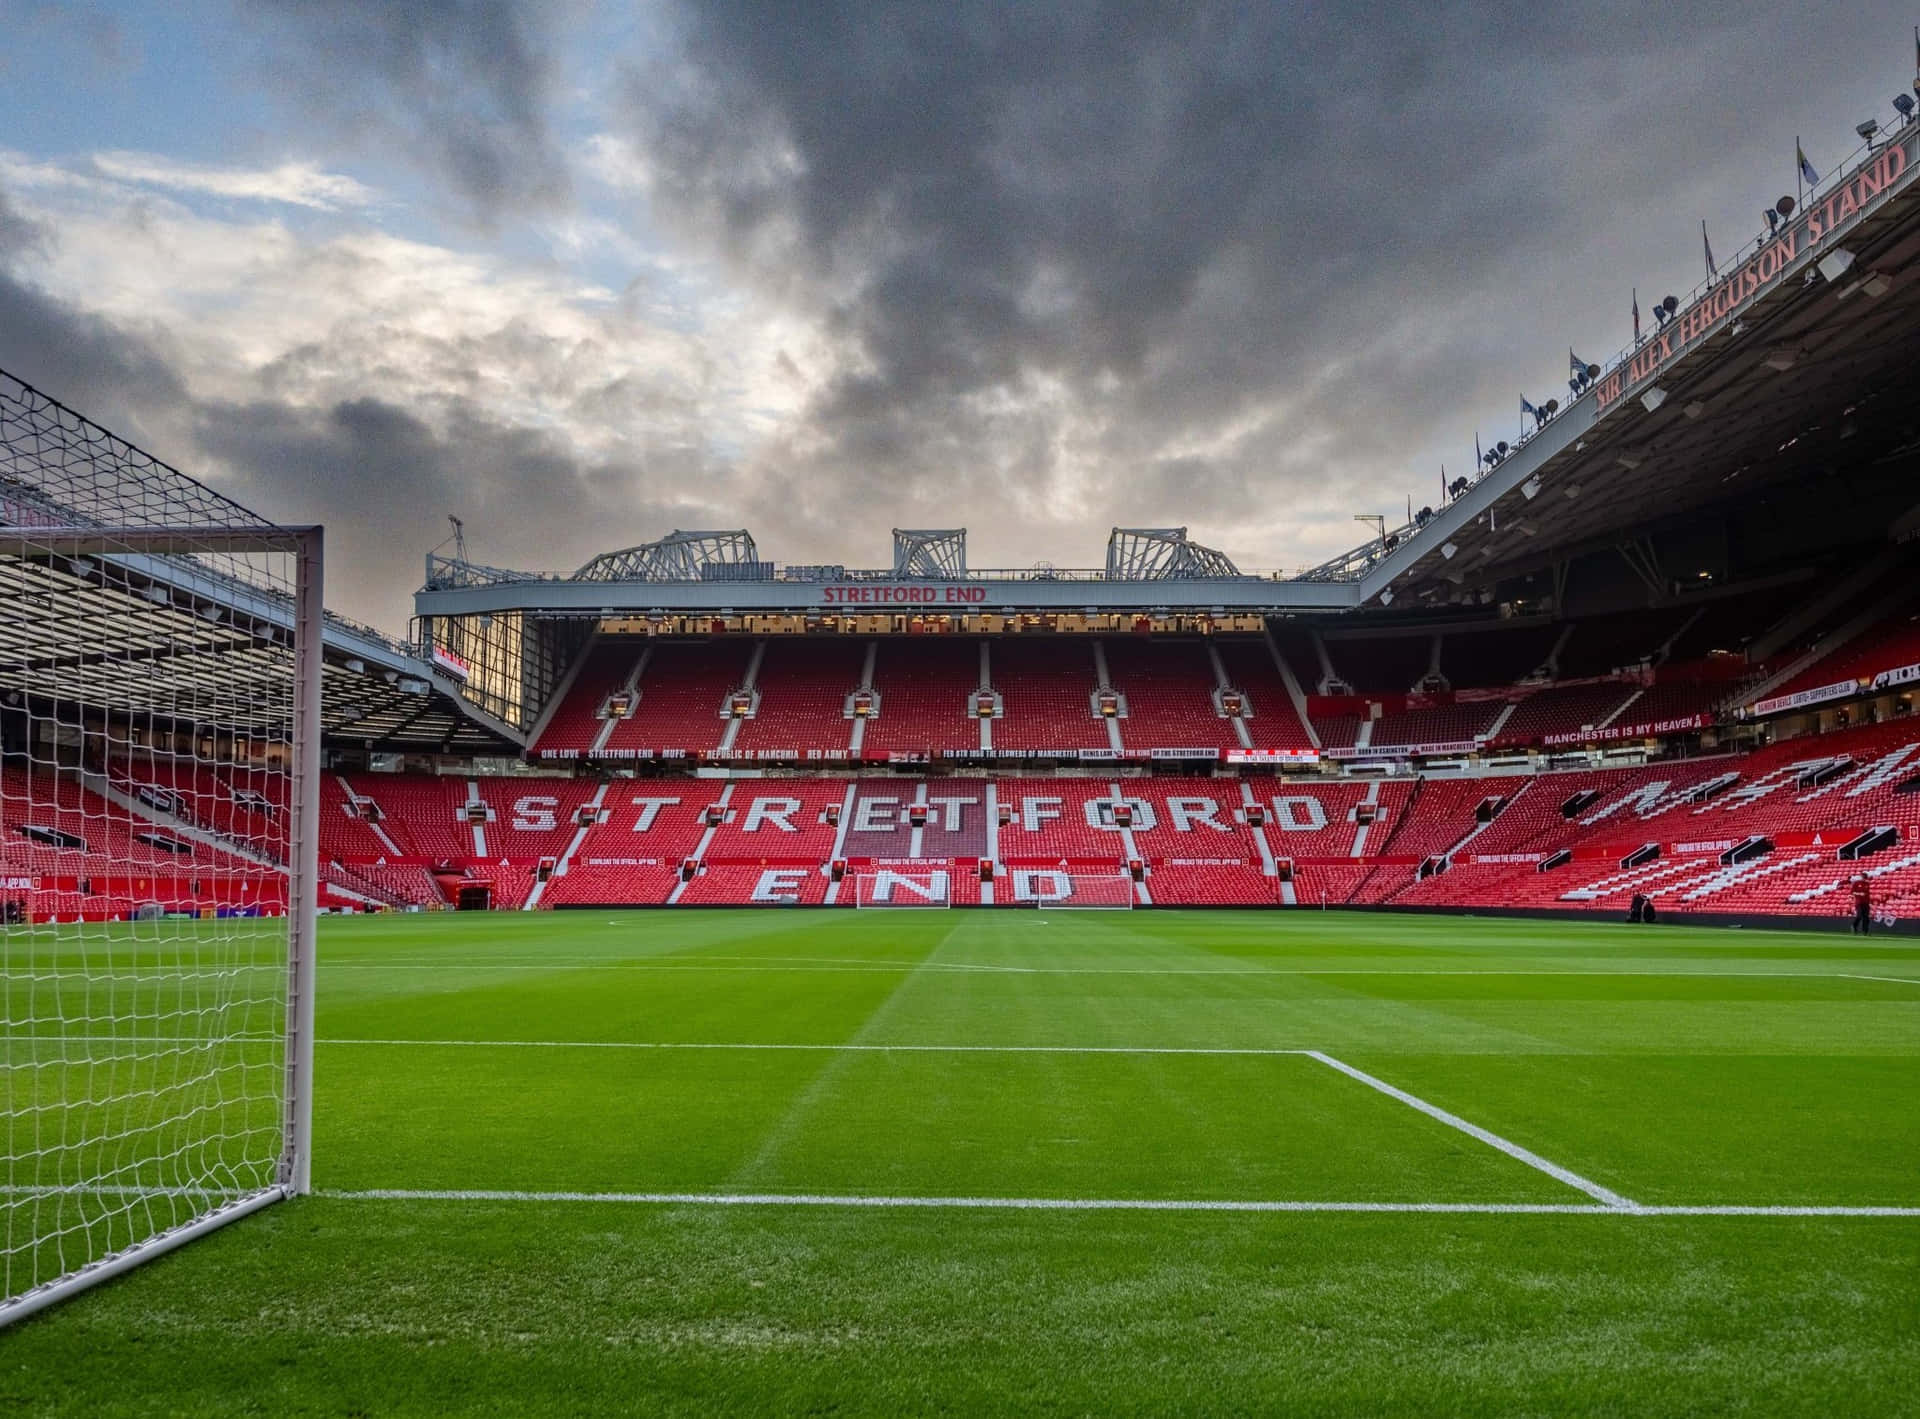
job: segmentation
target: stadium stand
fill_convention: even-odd
[[[1605,681],[1597,684],[1557,685],[1531,693],[1517,703],[1512,714],[1492,737],[1494,745],[1526,746],[1549,742],[1557,736],[1578,736],[1588,730],[1606,724],[1615,713],[1623,709],[1640,686],[1620,681]]]
[[[1239,745],[1229,720],[1222,716],[1212,697],[1217,682],[1206,646],[1199,641],[1111,638],[1102,642],[1112,687],[1125,696],[1126,716],[1120,727],[1123,742],[1131,748],[1227,748]]]
[[[1784,696],[1844,682],[1870,682],[1878,673],[1920,665],[1920,612],[1904,610],[1881,621],[1864,634],[1815,661],[1784,684],[1769,691],[1770,696]]]
[[[847,714],[848,699],[860,682],[871,642],[849,639],[794,641],[772,637],[766,641],[755,682],[759,698],[754,716],[741,722],[731,748],[737,753],[786,751],[786,756],[797,758],[809,751],[846,751],[853,726]]]
[[[744,687],[753,645],[748,640],[718,638],[704,642],[657,640],[649,643],[647,661],[638,683],[638,697],[631,716],[617,722],[601,753],[610,758],[642,757],[643,751],[695,751],[719,748],[728,723],[723,711],[729,693]],[[633,646],[636,656],[641,648],[636,639]]]
[[[1405,695],[1420,688],[1432,661],[1435,636],[1431,632],[1414,635],[1346,639],[1326,637],[1326,653],[1338,677],[1359,694]]]
[[[1110,742],[1106,723],[1095,715],[1093,705],[1096,677],[1090,640],[1083,638],[1030,639],[1015,637],[993,643],[991,653],[993,688],[1003,696],[1003,716],[993,724],[994,745],[1001,750],[1070,750],[1107,748]]]
[[[874,686],[879,696],[879,714],[865,725],[863,753],[880,758],[889,753],[924,753],[932,751],[973,751],[981,745],[980,723],[970,701],[980,686],[982,642],[977,638],[889,637],[876,643]]]
[[[1264,639],[1222,639],[1214,643],[1230,686],[1245,693],[1251,711],[1245,722],[1252,747],[1266,749],[1301,749],[1311,745],[1311,739],[1270,648]],[[1301,672],[1297,665],[1290,665],[1298,681]]]
[[[533,746],[536,754],[553,756],[583,754],[593,749],[607,727],[608,698],[625,686],[636,665],[642,648],[636,637],[616,637],[595,641],[589,648],[579,670]]]

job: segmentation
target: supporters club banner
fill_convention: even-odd
[[[1560,732],[1544,736],[1542,742],[1549,747],[1588,743],[1603,743],[1692,731],[1708,727],[1712,720],[1706,714],[1694,714],[1661,720],[1609,726],[1602,729]]]
[[[1648,337],[1625,362],[1603,377],[1598,385],[1596,417],[1604,416],[1672,361],[1693,348],[1760,295],[1775,287],[1800,258],[1818,251],[1830,236],[1851,225],[1863,208],[1907,175],[1920,144],[1920,133],[1909,128],[1894,135],[1866,165],[1824,195],[1810,200],[1797,216],[1738,267],[1714,283],[1705,294]]]
[[[1762,716],[1784,711],[1807,707],[1850,696],[1858,692],[1860,685],[1856,680],[1847,679],[1793,693],[1773,697],[1758,702],[1750,708],[1749,713]]]
[[[1281,748],[1277,749],[1229,749],[1226,753],[1226,761],[1231,764],[1316,765],[1321,759],[1320,751],[1309,748]]]
[[[1432,743],[1378,746],[1333,748],[1324,751],[1326,757],[1343,761],[1372,761],[1397,759],[1415,756],[1443,756],[1472,754],[1479,746],[1475,740]]]

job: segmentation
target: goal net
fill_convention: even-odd
[[[1012,897],[1016,903],[1037,905],[1057,909],[1131,909],[1135,904],[1134,884],[1128,877],[1115,873],[1088,875],[1053,869],[1015,869],[1008,873]]]
[[[321,628],[318,531],[277,528],[0,372],[0,1029],[0,1112],[6,1129],[0,1199],[0,1325],[307,1185]]]
[[[855,904],[857,908],[949,909],[952,904],[951,873],[944,870],[910,872],[878,871],[857,874],[855,878]]]

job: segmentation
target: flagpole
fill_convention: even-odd
[[[1802,155],[1801,141],[1799,135],[1796,135],[1795,175],[1796,179],[1796,207],[1804,204],[1804,197],[1802,179],[1802,164],[1800,160]]]

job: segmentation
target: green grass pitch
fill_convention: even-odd
[[[271,1208],[0,1334],[0,1414],[131,1415],[1085,1414],[1630,1415],[1920,1414],[1920,944],[1901,939],[1329,913],[678,912],[335,919],[323,923],[314,1196]]]

